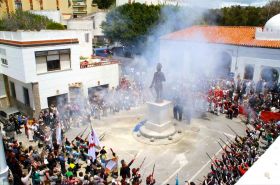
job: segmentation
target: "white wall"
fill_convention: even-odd
[[[51,30],[31,31],[22,31],[20,30],[15,32],[9,31],[0,31],[0,39],[18,41],[31,41],[50,40],[71,39],[76,39],[79,32],[78,32],[74,30]]]
[[[246,47],[239,47],[237,67],[236,73],[239,74],[242,79],[244,76],[244,70],[246,65],[250,64],[254,66],[254,73],[253,80],[256,82],[260,80],[261,76],[261,72],[264,66],[265,67],[272,67],[276,68],[276,69],[280,67],[280,53],[279,49],[260,48]],[[278,72],[280,73],[279,69]]]
[[[70,19],[72,20],[68,20],[67,23],[67,29],[72,30],[93,30],[93,20],[83,19]]]
[[[30,10],[31,13],[39,15],[45,16],[54,21],[54,22],[61,23],[61,15],[60,11],[56,10]]]
[[[80,56],[88,57],[92,55],[92,35],[90,31],[83,31],[77,30],[71,31],[66,30],[62,31],[46,31],[34,32],[36,31],[28,32],[21,31],[17,32],[4,32],[0,31],[0,39],[10,40],[17,41],[35,41],[44,40],[71,39],[75,39],[75,38],[79,40],[79,44],[75,44],[55,45],[46,46],[28,47],[18,47],[0,44],[0,48],[5,48],[8,62],[8,67],[0,64],[1,72],[6,75],[13,78],[26,83],[37,82],[36,75],[37,75],[36,70],[35,52],[38,51],[51,50],[66,49],[70,48],[72,55],[71,61],[76,61],[76,64],[73,64],[73,66],[79,66],[79,60]],[[89,34],[88,42],[85,41],[85,34]],[[41,66],[42,73],[44,70],[44,66]],[[68,66],[63,65],[64,68]]]
[[[7,75],[8,76],[21,81],[25,81],[25,66],[24,66],[22,50],[21,48],[5,45],[0,44],[0,48],[4,48],[6,51],[6,57],[8,64],[8,66],[0,64],[1,71],[2,73]]]
[[[181,40],[166,40],[162,39],[160,42],[160,61],[170,63],[171,66],[175,66],[178,64],[187,69],[190,68],[189,64],[191,64],[193,55],[204,56],[209,60],[217,53],[222,52],[226,52],[232,56],[231,70],[237,78],[238,73],[243,80],[244,74],[245,66],[249,64],[254,65],[254,74],[253,79],[256,83],[259,79],[260,81],[261,72],[264,67],[273,67],[277,69],[280,75],[280,49],[263,48],[247,47],[229,45],[219,44],[202,44],[197,42],[193,42]],[[200,61],[202,67],[208,63],[205,61]],[[207,67],[211,68],[211,65],[208,64]],[[186,71],[190,73],[192,71]]]
[[[69,84],[78,82],[82,82],[84,92],[86,97],[88,92],[87,88],[97,86],[97,82],[100,81],[100,84],[109,84],[110,87],[116,87],[119,82],[119,67],[117,63],[112,65],[108,65],[96,67],[80,69],[75,68],[71,70],[67,71],[56,72],[38,75],[39,88],[41,104],[41,109],[47,108],[48,106],[47,98],[53,96],[61,94],[69,93]]]
[[[79,47],[76,43],[72,45],[65,45],[49,46],[33,47],[27,48],[23,48],[22,50],[23,56],[22,56],[24,63],[25,71],[24,69],[25,77],[26,77],[24,82],[26,83],[37,82],[39,81],[38,78],[37,70],[35,54],[36,51],[42,51],[55,50],[66,49],[70,49],[71,55],[71,68],[78,68],[80,64],[79,61],[79,56],[80,58],[79,51]],[[43,61],[40,65],[40,69],[38,73],[42,73],[47,72],[47,68],[46,63],[44,65]],[[55,71],[52,73],[56,73]]]
[[[3,76],[4,75],[0,74],[0,99],[2,97],[6,97],[6,93],[5,88]]]
[[[103,31],[101,28],[101,26],[102,22],[106,20],[106,18],[107,12],[105,12],[101,11],[103,12],[98,12],[80,19],[72,19],[67,22],[67,29],[72,30],[85,30],[89,31],[89,29],[92,33],[93,37],[96,36],[104,36]]]
[[[32,85],[30,84],[22,83],[22,82],[15,79],[9,77],[8,79],[9,87],[9,88],[12,88],[10,86],[10,82],[14,82],[15,86],[16,95],[16,99],[21,102],[24,103],[24,98],[23,87],[27,88],[28,90],[30,103],[30,107],[34,110],[35,110],[34,105],[34,101],[32,91]],[[11,93],[11,89],[10,89],[10,91]]]
[[[102,22],[106,20],[106,18],[107,12],[97,12],[96,14],[95,12],[93,19],[95,27],[93,30],[93,35],[96,36],[104,36],[103,29],[102,31],[101,26]]]

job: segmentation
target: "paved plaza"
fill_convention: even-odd
[[[138,167],[144,158],[147,157],[141,170],[141,176],[145,178],[151,172],[155,163],[155,177],[157,181],[157,184],[174,184],[177,173],[179,177],[180,184],[187,180],[192,180],[199,183],[198,179],[202,180],[204,175],[206,175],[210,170],[209,166],[211,163],[209,158],[207,157],[206,152],[211,156],[218,155],[222,151],[218,143],[220,137],[225,141],[226,141],[225,133],[229,138],[233,138],[234,133],[227,127],[227,124],[235,130],[238,134],[243,135],[245,134],[245,127],[238,118],[231,120],[225,118],[225,115],[215,116],[217,115],[208,114],[206,119],[196,118],[189,124],[182,122],[184,130],[182,139],[179,142],[167,145],[151,145],[142,143],[136,140],[133,134],[133,130],[136,124],[145,119],[145,106],[134,108],[128,111],[122,111],[114,115],[110,115],[106,117],[102,117],[101,120],[93,120],[92,124],[96,131],[100,135],[105,133],[105,137],[102,139],[101,144],[104,145],[109,153],[109,148],[112,148],[119,155],[119,163],[122,158],[129,162],[136,155],[136,159],[131,168]],[[66,137],[71,140],[87,127],[87,125],[77,127],[73,127],[66,133]],[[22,133],[17,139],[28,142]],[[90,130],[85,132],[84,137],[88,134]]]

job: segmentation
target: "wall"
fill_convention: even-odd
[[[29,32],[21,32],[23,31],[15,32],[0,32],[0,39],[13,40],[18,41],[53,40],[54,38],[59,39],[67,39],[78,38],[79,44],[52,45],[50,46],[24,47],[22,48],[13,46],[3,45],[0,44],[0,48],[6,49],[6,53],[8,62],[8,66],[0,65],[1,71],[8,76],[26,83],[37,82],[36,64],[35,57],[35,52],[38,51],[51,50],[66,49],[70,48],[72,53],[73,53],[71,62],[75,61],[74,67],[75,66],[79,67],[79,57],[84,56],[88,57],[92,55],[92,37],[91,32],[87,31],[80,31],[51,31]],[[89,35],[89,42],[85,42],[85,35],[87,32]]]
[[[8,66],[0,64],[0,66],[2,73],[7,75],[8,76],[21,81],[25,81],[25,68],[23,60],[23,57],[21,48],[10,46],[0,44],[0,48],[2,48],[6,50],[6,58],[8,62]]]
[[[12,88],[10,86],[10,82],[14,82],[15,86],[16,94],[16,100],[17,100],[22,103],[24,104],[24,100],[23,87],[27,88],[29,93],[30,106],[34,111],[34,102],[32,92],[32,85],[30,84],[22,83],[22,82],[15,79],[9,77],[8,79],[9,87]],[[10,88],[10,92],[11,90]]]
[[[106,18],[107,12],[97,12],[96,14],[95,12],[93,19],[95,26],[94,30],[93,31],[93,35],[96,36],[104,36],[103,29],[102,31],[101,26],[102,22],[106,20]]]
[[[7,7],[6,9],[7,6],[5,2],[1,4],[0,11],[0,17],[2,17],[6,15],[7,15]],[[7,0],[8,2],[9,12],[12,13],[13,12],[15,8],[14,4],[14,0]]]
[[[0,31],[0,39],[10,40],[17,41],[31,41],[50,40],[69,39],[73,39],[77,38],[77,34],[80,32],[68,30],[42,30],[40,31],[18,31],[14,32],[10,31]]]
[[[242,80],[243,79],[246,65],[251,64],[254,66],[254,74],[253,79],[256,83],[260,78],[261,71],[265,67],[273,67],[277,69],[280,75],[280,50],[278,49],[265,48],[245,47],[229,45],[217,44],[202,44],[197,42],[168,40],[163,40],[163,38],[160,42],[160,62],[166,63],[174,68],[177,64],[187,72],[185,73],[192,73],[191,69],[192,59],[197,55],[202,58],[207,58],[207,61],[201,60],[201,64],[195,64],[204,68],[206,64],[208,69],[212,67],[206,63],[209,62],[215,62],[215,58],[211,58],[216,54],[221,52],[225,52],[232,56],[231,70],[235,75],[235,79],[239,73]]]
[[[97,82],[100,81],[100,84],[109,84],[110,87],[116,87],[119,82],[119,67],[117,63],[112,65],[108,65],[96,67],[81,69],[74,69],[67,71],[56,72],[38,75],[39,89],[41,102],[41,108],[43,109],[48,107],[47,98],[53,96],[61,94],[69,93],[69,84],[78,82],[82,82],[83,87],[83,91],[86,97],[88,92],[87,88],[97,86]]]
[[[3,76],[0,72],[0,99],[2,97],[6,97],[6,92],[4,84],[4,81]]]
[[[76,19],[70,19],[72,20],[68,20],[67,23],[67,29],[72,30],[93,30],[93,22],[92,20]]]
[[[104,36],[103,31],[101,28],[101,26],[102,22],[106,20],[106,18],[107,12],[103,11],[102,12],[98,12],[86,17],[79,19],[74,19],[68,20],[67,25],[67,29],[72,30],[91,30],[94,37],[95,36]]]
[[[248,47],[239,47],[238,63],[237,70],[236,72],[239,73],[241,78],[245,77],[244,76],[244,70],[246,65],[250,64],[254,66],[254,74],[253,79],[256,83],[260,79],[260,75],[262,70],[264,66],[271,67],[279,68],[280,67],[280,53],[279,49],[258,48]],[[280,72],[278,68],[278,70],[279,74]]]
[[[34,14],[45,16],[54,21],[54,22],[61,23],[61,16],[60,11],[52,10],[43,10],[37,11],[39,10],[34,10],[32,11],[33,10],[29,11]]]

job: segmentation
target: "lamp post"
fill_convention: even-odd
[[[0,184],[3,185],[9,185],[8,176],[8,171],[9,169],[7,165],[6,160],[4,149],[2,136],[1,129],[0,131]]]

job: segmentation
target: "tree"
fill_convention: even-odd
[[[111,7],[115,2],[115,0],[93,0],[92,2],[96,4],[97,4],[98,8],[101,9],[107,9]]]
[[[18,10],[16,12],[12,13],[8,16],[6,16],[1,19],[0,20],[0,31],[7,31],[26,30],[35,30],[48,29],[47,25],[48,26],[49,24],[50,29],[54,29],[55,27],[61,29],[62,29],[63,26],[58,23],[56,23],[53,26],[54,22],[53,21],[44,16],[37,15],[30,12]]]
[[[144,4],[136,3],[128,4],[118,7],[109,12],[106,17],[106,21],[102,23],[101,27],[106,37],[110,39],[115,42],[119,42],[126,46],[130,46],[137,45],[141,42],[144,42],[147,35],[152,27],[159,21],[160,15],[160,6],[154,5],[149,6]]]
[[[278,0],[273,0],[275,1],[270,1],[268,4],[263,7],[256,7],[250,6],[246,7],[238,6],[227,7],[220,9],[214,9],[207,12],[204,14],[202,22],[211,25],[233,26],[264,26],[267,21],[272,17],[277,14],[280,13],[280,1]]]

